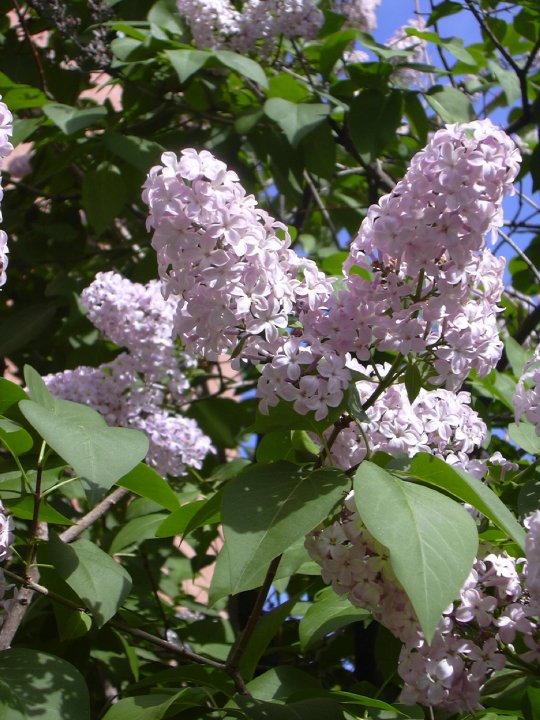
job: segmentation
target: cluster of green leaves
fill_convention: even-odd
[[[367,614],[327,588],[303,546],[304,535],[336,515],[347,492],[354,488],[359,514],[372,535],[383,545],[428,638],[468,573],[480,538],[520,556],[525,533],[517,520],[540,506],[540,480],[531,456],[540,454],[540,442],[531,425],[513,423],[512,395],[538,321],[538,227],[520,203],[509,232],[528,232],[531,245],[508,265],[514,288],[504,297],[505,357],[487,379],[470,378],[475,407],[492,431],[484,451],[498,450],[521,467],[488,486],[424,453],[405,463],[377,454],[351,474],[323,466],[317,442],[345,411],[362,420],[362,410],[354,393],[324,423],[295,413],[284,403],[263,417],[246,397],[207,397],[207,381],[216,368],[204,363],[193,373],[196,401],[187,411],[211,438],[216,450],[199,472],[169,483],[143,462],[148,441],[137,431],[109,427],[88,407],[52,398],[35,370],[23,373],[26,390],[0,379],[0,498],[16,520],[10,583],[34,593],[9,650],[1,650],[0,705],[7,718],[123,719],[270,718],[423,718],[423,709],[399,706],[396,667],[399,644]],[[107,24],[109,58],[106,63],[92,51],[95,28],[86,1],[64,3],[72,24],[36,2],[14,9],[2,0],[0,93],[14,114],[14,143],[31,142],[31,173],[22,178],[4,171],[3,227],[10,237],[10,265],[0,307],[0,353],[21,368],[28,362],[42,373],[108,361],[119,349],[102,341],[82,313],[77,297],[98,271],[115,269],[143,283],[157,274],[139,194],[146,172],[164,150],[206,147],[232,166],[270,214],[288,225],[297,250],[313,257],[327,274],[339,274],[346,253],[342,244],[357,231],[367,207],[401,177],[411,157],[441,123],[469,120],[488,112],[521,134],[525,157],[520,188],[538,187],[538,64],[526,63],[540,36],[540,14],[536,2],[502,3],[495,0],[433,3],[425,31],[409,31],[429,43],[434,64],[411,64],[407,51],[393,49],[350,27],[324,1],[325,23],[316,40],[282,43],[272,58],[194,48],[173,0],[110,0]],[[496,677],[488,691],[489,716],[537,717],[538,688],[524,672]],[[449,18],[459,23],[472,4],[481,19],[477,42],[465,46],[459,37],[443,37],[438,30]],[[400,376],[413,398],[423,381],[411,363]],[[419,86],[402,87],[395,74],[400,67],[419,72]],[[366,63],[346,60],[353,43],[371,54]],[[461,504],[473,505],[483,517],[478,529]],[[253,383],[253,371],[247,371],[242,391]]]

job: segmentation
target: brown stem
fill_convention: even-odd
[[[129,491],[120,487],[115,489],[112,493],[104,498],[90,511],[78,520],[75,524],[64,531],[59,536],[62,541],[68,543],[76,539],[89,527],[98,519],[104,515],[109,509],[127,495]]]
[[[247,622],[236,644],[231,650],[226,662],[226,666],[229,670],[234,672],[238,670],[241,658],[256,627],[270,588],[275,576],[282,555],[280,555],[273,559],[269,566],[266,576],[260,589]]]

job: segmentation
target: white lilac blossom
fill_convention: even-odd
[[[200,48],[221,49],[230,49],[241,53],[254,52],[260,46],[261,54],[268,54],[282,35],[287,38],[301,37],[307,39],[313,38],[323,24],[323,17],[313,0],[245,0],[240,10],[229,0],[177,0],[177,8],[179,13],[188,23],[195,45]]]
[[[449,464],[467,471],[480,479],[486,471],[485,463],[477,459],[472,459],[468,456],[480,446],[487,434],[486,424],[470,406],[471,396],[466,392],[455,393],[444,389],[421,390],[413,402],[409,401],[405,384],[399,383],[389,387],[366,411],[368,421],[350,425],[342,430],[336,438],[331,449],[331,459],[334,464],[346,470],[360,463],[367,455],[379,451],[392,455],[405,455],[412,458],[418,452],[432,453]],[[361,381],[356,384],[359,399],[363,404],[379,386],[374,378],[373,382]],[[378,369],[379,375],[384,376],[390,368]]]
[[[407,29],[411,29],[421,31],[425,30],[425,21],[420,17],[408,21],[405,25],[397,29],[395,33],[387,40],[386,46],[394,50],[400,50],[409,52],[407,58],[390,58],[390,62],[399,66],[404,62],[410,64],[425,62],[425,52],[427,44],[425,40],[414,35],[407,34]],[[391,81],[400,86],[404,87],[408,87],[412,85],[418,85],[421,74],[413,68],[403,67],[397,67],[391,76]]]
[[[333,5],[333,9],[337,12],[343,14],[347,19],[347,24],[356,27],[362,31],[370,32],[377,27],[376,11],[382,0],[334,0]]]
[[[149,207],[148,228],[154,230],[153,240],[164,292],[179,299],[174,328],[189,352],[215,360],[222,354],[236,354],[236,364],[246,359],[262,366],[256,393],[263,413],[282,400],[292,402],[296,413],[314,412],[317,420],[327,417],[329,409],[340,406],[350,379],[349,362],[368,363],[374,350],[390,350],[405,355],[419,355],[433,370],[431,382],[456,391],[472,368],[482,377],[494,367],[502,350],[496,323],[497,303],[501,295],[504,260],[495,258],[486,247],[485,235],[501,226],[503,195],[512,191],[521,156],[510,139],[488,120],[449,126],[435,133],[427,147],[412,158],[410,169],[392,192],[371,207],[353,242],[336,290],[311,261],[299,258],[291,249],[287,229],[259,208],[253,196],[247,195],[236,174],[207,151],[184,150],[180,157],[165,152],[161,165],[151,169],[144,186],[143,198]]]
[[[12,516],[7,513],[1,502],[0,503],[0,562],[3,562],[9,558],[11,554],[11,546],[14,540],[13,529],[13,521]],[[3,584],[0,580],[0,586]]]
[[[88,317],[109,340],[127,349],[111,362],[95,368],[83,366],[44,377],[50,391],[59,397],[88,405],[100,413],[109,425],[140,429],[148,436],[150,444],[147,462],[163,475],[175,477],[185,474],[187,466],[200,469],[207,454],[213,450],[210,439],[202,433],[195,421],[179,415],[179,405],[186,400],[186,394],[189,384],[185,372],[194,362],[191,357],[179,349],[172,337],[176,305],[175,298],[163,299],[156,280],[145,285],[134,283],[113,272],[98,274],[90,286],[82,293],[81,301],[88,311]]]
[[[540,436],[540,346],[538,346],[530,360],[525,365],[522,374],[517,384],[513,400],[516,423],[523,419],[535,426],[536,434]]]
[[[387,551],[370,534],[359,518],[351,494],[343,507],[340,519],[328,527],[312,532],[306,539],[306,548],[313,559],[321,565],[323,579],[340,595],[347,595],[352,604],[369,610],[377,621],[389,629],[403,644],[399,659],[398,672],[404,683],[399,701],[409,705],[417,703],[452,712],[479,709],[481,689],[494,672],[504,667],[506,645],[524,662],[537,662],[540,657],[540,626],[538,622],[540,591],[540,510],[527,519],[526,562],[521,570],[522,561],[503,553],[499,555],[488,553],[476,560],[469,576],[455,599],[444,612],[430,644],[426,642],[407,596],[393,573]]]
[[[13,129],[13,118],[11,113],[5,103],[0,102],[0,159],[7,157],[13,149],[13,147],[9,140]],[[4,230],[0,230],[0,287],[6,283],[6,271],[8,264],[8,256],[7,235]],[[0,204],[3,198],[3,192],[1,184],[1,174],[0,176]],[[0,208],[0,223],[2,220],[2,214]]]

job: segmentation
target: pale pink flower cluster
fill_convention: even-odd
[[[405,683],[399,700],[409,705],[417,703],[428,706],[436,706],[447,711],[467,710],[472,712],[479,707],[482,687],[493,672],[504,667],[506,661],[503,652],[514,654],[524,662],[538,662],[540,655],[540,626],[538,622],[538,577],[540,573],[540,510],[527,520],[527,563],[520,573],[517,567],[518,561],[506,554],[488,554],[476,561],[456,600],[444,612],[431,643],[426,642],[407,596],[393,574],[387,551],[370,534],[359,518],[351,495],[344,506],[340,520],[326,528],[310,534],[306,540],[306,547],[312,558],[321,565],[323,578],[340,595],[347,594],[351,603],[369,610],[375,619],[386,627],[403,642],[397,671]]]
[[[152,244],[157,253],[159,271],[166,295],[179,298],[174,327],[189,353],[197,353],[214,360],[222,353],[232,353],[242,341],[242,357],[263,358],[274,353],[281,342],[280,333],[287,330],[289,314],[298,314],[300,307],[313,307],[330,292],[330,287],[312,261],[299,258],[289,247],[290,239],[286,228],[258,207],[254,196],[246,194],[236,175],[207,151],[184,150],[178,158],[171,152],[162,154],[163,165],[152,168],[144,185],[143,199],[150,207],[148,227],[154,229]]]
[[[331,448],[331,459],[334,464],[346,470],[360,463],[367,455],[379,451],[394,455],[405,455],[412,457],[419,452],[432,453],[454,466],[461,468],[480,478],[485,474],[486,466],[482,460],[470,459],[469,455],[481,445],[487,434],[486,424],[470,406],[471,395],[466,392],[455,393],[444,389],[426,390],[422,388],[411,404],[404,384],[399,383],[391,386],[380,395],[373,405],[366,410],[368,421],[349,425],[340,432]],[[356,385],[360,401],[364,404],[378,387],[378,382],[360,381]],[[388,368],[380,368],[379,374],[384,376]]]
[[[536,434],[540,436],[540,346],[535,349],[534,354],[526,364],[516,387],[516,391],[513,397],[513,401],[516,423],[523,419],[535,426]]]
[[[404,59],[398,58],[391,58],[390,62],[394,64],[400,65],[404,62],[413,64],[425,62],[426,40],[406,33],[407,28],[421,31],[425,30],[425,21],[420,17],[409,20],[404,26],[397,29],[395,33],[386,41],[386,46],[394,50],[403,50],[409,53],[408,57]],[[418,85],[422,74],[415,68],[399,67],[391,74],[391,80],[398,85],[405,87],[413,85]]]
[[[11,113],[5,103],[0,102],[0,159],[7,157],[13,149],[13,147],[9,139],[12,134],[13,128],[13,118]],[[5,284],[7,278],[6,271],[8,264],[8,256],[7,235],[4,230],[0,230],[0,287]],[[3,190],[1,184],[1,174],[0,176],[0,204],[3,198]],[[0,223],[2,220],[2,214],[0,208]]]
[[[111,362],[95,368],[83,366],[44,377],[50,391],[59,397],[91,406],[101,414],[109,425],[137,428],[148,436],[150,445],[147,462],[163,475],[174,477],[185,474],[187,466],[200,468],[207,453],[213,451],[210,439],[204,435],[194,420],[181,416],[177,408],[185,399],[189,384],[184,371],[194,364],[190,357],[179,350],[172,338],[176,301],[172,298],[164,300],[159,290],[159,282],[152,281],[146,285],[134,283],[113,272],[98,273],[92,284],[82,293],[81,302],[88,310],[88,317],[109,340],[128,349]]]
[[[520,157],[512,141],[488,120],[461,125],[450,125],[435,134],[426,148],[413,157],[410,169],[393,191],[371,207],[354,240],[337,291],[311,261],[299,258],[291,250],[286,228],[258,208],[254,197],[247,195],[237,176],[207,151],[184,150],[179,158],[168,152],[162,156],[163,165],[151,168],[142,195],[150,210],[147,227],[154,229],[153,240],[165,293],[179,297],[175,328],[189,352],[215,359],[223,352],[263,364],[257,390],[262,413],[283,400],[292,402],[296,413],[314,412],[317,421],[326,417],[330,408],[339,407],[351,379],[350,362],[369,363],[374,349],[419,355],[434,370],[430,381],[457,390],[472,368],[482,377],[494,367],[502,350],[495,319],[501,291],[504,260],[495,258],[485,247],[485,234],[501,225],[501,204],[504,194],[512,191]]]
[[[337,12],[343,14],[347,19],[347,24],[358,28],[363,31],[370,32],[377,27],[376,11],[382,0],[334,0],[333,5],[333,9]]]
[[[301,37],[307,39],[315,37],[323,22],[323,15],[312,0],[244,0],[241,8],[237,8],[230,0],[177,0],[178,13],[188,22],[195,45],[200,48],[221,49],[229,49],[242,53],[253,52],[259,47],[262,54],[269,54],[280,36],[288,38]]]

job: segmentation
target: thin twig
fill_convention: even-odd
[[[534,275],[537,281],[540,282],[540,273],[534,264],[531,260],[521,249],[513,240],[513,239],[501,230],[499,228],[498,232],[499,236],[503,239],[505,243],[509,245],[516,253],[527,265],[531,271]]]
[[[310,174],[307,170],[304,170],[303,175],[308,185],[316,203],[320,210],[326,223],[331,231],[335,241],[337,242],[337,231],[327,209],[324,204],[316,186]]]
[[[98,519],[104,515],[109,509],[127,495],[129,491],[121,487],[119,487],[110,494],[101,500],[94,508],[81,518],[73,525],[60,534],[60,539],[64,542],[69,543],[76,539]]]
[[[281,554],[274,559],[269,566],[266,576],[258,594],[249,617],[237,643],[231,650],[226,662],[226,666],[231,671],[237,671],[243,654],[254,631],[257,624],[270,588],[274,579],[281,558]]]

